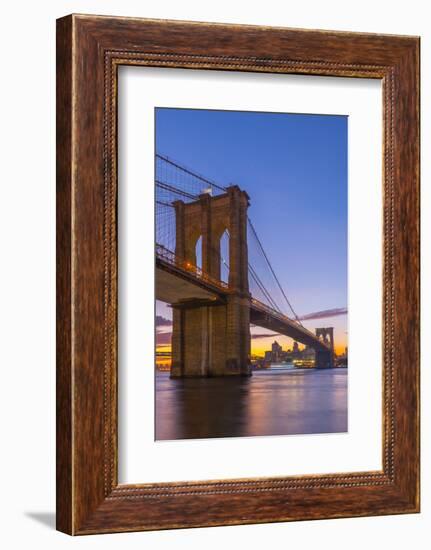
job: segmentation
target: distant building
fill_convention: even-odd
[[[343,354],[336,356],[335,361],[336,366],[343,367],[347,367],[348,365],[348,350],[347,345]]]
[[[272,352],[271,350],[272,356],[271,361],[275,363],[278,363],[282,361],[282,357],[283,351],[281,345],[279,345],[277,341],[274,341],[272,345]]]
[[[292,359],[299,359],[301,354],[298,343],[296,340],[293,344],[292,354],[291,352]]]

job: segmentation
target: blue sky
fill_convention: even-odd
[[[317,311],[347,306],[347,130],[348,118],[344,116],[177,109],[156,109],[156,149],[224,186],[234,183],[247,191],[250,197],[249,215],[277,274],[297,313],[303,315]],[[337,342],[341,343],[346,337],[347,315],[304,323],[310,328],[317,326],[335,326]]]

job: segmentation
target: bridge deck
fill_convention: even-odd
[[[208,276],[198,268],[186,262],[181,262],[174,253],[163,247],[156,245],[156,298],[171,304],[183,301],[195,300],[199,301],[206,300],[210,301],[225,300],[230,291],[227,284]],[[304,345],[308,345],[319,351],[329,351],[329,347],[313,333],[295,321],[253,298],[250,305],[250,323],[290,337]]]
[[[224,299],[229,292],[227,284],[210,277],[197,267],[188,262],[184,262],[178,259],[175,254],[164,247],[160,246],[156,246],[156,298],[165,302],[172,304],[182,301],[194,299],[199,300],[211,300]]]
[[[329,347],[313,333],[295,321],[260,302],[252,298],[250,310],[250,322],[255,325],[259,326],[290,337],[295,340],[305,345],[311,346],[318,351],[330,351]]]

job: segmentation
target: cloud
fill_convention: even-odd
[[[347,314],[347,308],[336,308],[334,309],[324,310],[304,315],[299,317],[300,320],[306,320],[319,319],[338,316]]]
[[[280,335],[276,333],[257,333],[253,334],[253,332],[251,335],[251,339],[255,339],[270,338],[275,337]]]
[[[171,343],[172,332],[166,332],[164,333],[157,333],[156,336],[156,345],[159,346],[172,344]]]
[[[163,326],[172,326],[172,320],[171,320],[159,315],[156,315],[155,322],[156,327]]]

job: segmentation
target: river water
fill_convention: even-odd
[[[347,432],[347,368],[341,368],[324,370],[300,369],[283,365],[272,365],[270,369],[254,371],[251,377],[238,377],[170,379],[169,373],[156,371],[156,440],[164,440],[198,438],[330,433]]]

